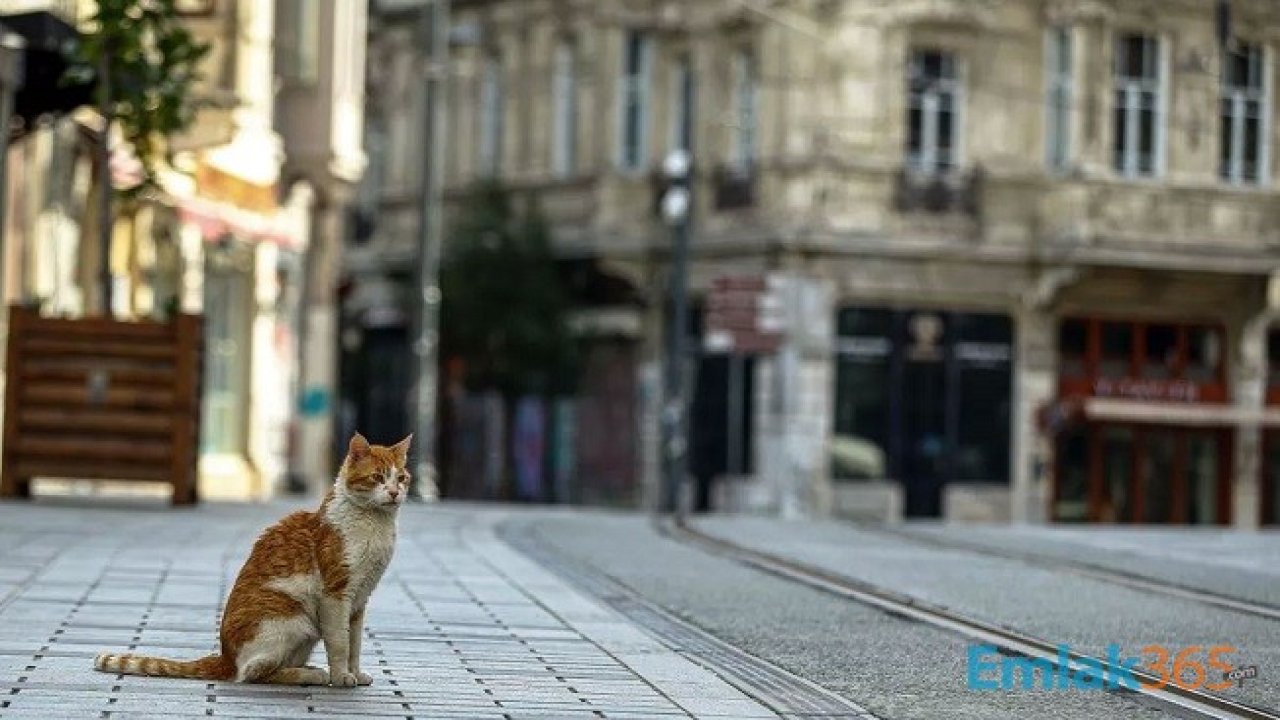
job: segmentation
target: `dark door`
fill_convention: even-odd
[[[689,472],[696,485],[695,509],[701,511],[710,510],[710,484],[719,476],[739,476],[751,473],[753,396],[754,356],[705,355],[699,358],[689,428]]]

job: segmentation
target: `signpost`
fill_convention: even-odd
[[[720,276],[713,280],[706,302],[704,344],[706,351],[739,355],[773,353],[782,345],[785,326],[784,304],[777,287],[763,275]]]

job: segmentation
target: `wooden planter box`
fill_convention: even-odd
[[[197,499],[197,464],[200,399],[201,318],[183,314],[170,323],[130,322],[96,318],[74,320],[46,318],[22,307],[11,307],[8,339],[3,451],[0,497],[29,497],[33,477],[171,483],[174,505],[194,504]]]

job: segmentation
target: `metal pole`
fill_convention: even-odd
[[[411,497],[424,500],[424,489],[433,494],[436,474],[435,460],[436,412],[438,393],[438,333],[441,296],[438,277],[443,241],[443,210],[444,158],[448,148],[444,94],[449,56],[450,9],[448,0],[435,0],[423,9],[424,31],[430,43],[430,58],[425,77],[426,108],[424,130],[425,164],[423,172],[416,286],[419,292],[414,349],[417,367],[416,385],[412,394],[415,404],[415,442],[417,456]]]
[[[110,157],[109,148],[112,114],[111,110],[112,98],[109,51],[104,49],[99,65],[99,81],[102,87],[102,99],[100,110],[103,120],[102,133],[98,149],[100,171],[99,204],[99,241],[101,257],[100,278],[101,284],[102,312],[105,318],[113,316],[111,259],[110,255],[113,219],[111,215],[111,195],[112,191],[109,164]]]
[[[666,370],[666,396],[663,414],[664,427],[665,479],[663,509],[668,512],[679,512],[679,488],[683,482],[687,444],[685,433],[687,426],[687,402],[684,396],[685,356],[685,344],[688,323],[687,274],[689,235],[689,221],[687,215],[673,227],[673,249],[669,290],[671,294],[671,316],[668,323]]]

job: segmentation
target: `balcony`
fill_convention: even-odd
[[[726,166],[719,166],[712,172],[713,208],[718,211],[727,211],[753,207],[756,203],[756,173],[750,168],[745,169]]]
[[[893,206],[896,211],[904,213],[957,214],[978,218],[981,211],[981,197],[985,177],[980,166],[967,172],[944,175],[924,175],[905,167],[897,173],[893,197]]]

